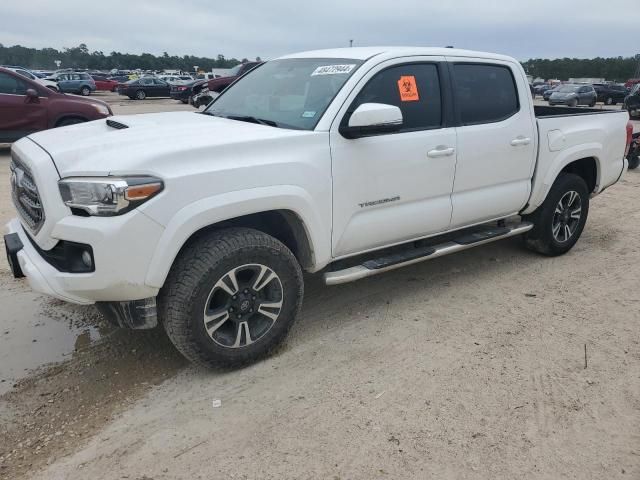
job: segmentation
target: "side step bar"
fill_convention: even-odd
[[[485,244],[525,233],[533,228],[533,224],[529,222],[523,222],[514,226],[502,227],[494,227],[468,234],[464,234],[454,240],[428,247],[413,248],[401,253],[381,257],[366,261],[361,264],[341,270],[325,273],[324,277],[326,285],[334,285],[346,283],[424,261],[454,253]]]

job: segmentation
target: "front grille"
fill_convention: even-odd
[[[44,210],[42,205],[37,187],[29,169],[12,153],[12,157],[10,165],[12,199],[15,207],[24,222],[34,234],[37,234],[44,222],[45,218]]]

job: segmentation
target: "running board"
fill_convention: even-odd
[[[529,222],[523,222],[517,225],[506,227],[493,227],[463,235],[450,241],[428,247],[413,248],[401,253],[393,254],[366,261],[359,265],[340,270],[325,273],[324,277],[326,285],[336,285],[350,282],[413,264],[451,254],[485,244],[525,233],[533,228],[533,224]]]

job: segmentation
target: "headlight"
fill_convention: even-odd
[[[101,104],[99,104],[95,103],[97,104],[92,104],[97,111],[101,114],[107,116],[111,115],[111,112],[108,106]]]
[[[66,178],[59,181],[59,189],[64,203],[70,208],[79,210],[93,216],[109,216],[120,215],[134,209],[163,190],[163,181],[154,177],[138,176],[136,177],[84,177]]]

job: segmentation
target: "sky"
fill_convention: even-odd
[[[508,54],[518,59],[611,56],[631,56],[640,53],[640,0],[419,0],[385,1],[371,0],[261,1],[235,0],[228,2],[209,0],[110,0],[106,1],[66,0],[36,0],[22,1],[0,0],[0,43],[6,46],[18,44],[34,48],[52,47],[60,49],[85,43],[91,51],[163,54],[214,57],[221,53],[227,57],[268,59],[296,51],[347,46],[352,38],[355,46],[404,45],[411,46],[448,46]]]

